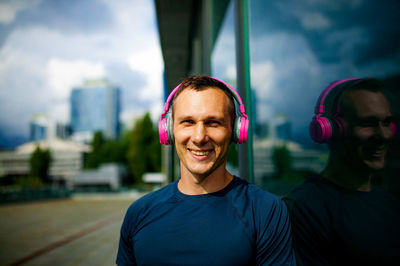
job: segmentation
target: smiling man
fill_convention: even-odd
[[[294,190],[285,200],[290,208],[294,246],[299,265],[398,265],[400,258],[400,202],[398,197],[373,186],[373,176],[380,170],[384,168],[387,150],[396,130],[392,120],[392,115],[389,104],[382,91],[382,86],[377,79],[346,79],[332,83],[321,95],[315,108],[316,113],[310,125],[311,135],[314,141],[321,143],[328,143],[330,151],[329,161],[319,178],[310,180]]]
[[[155,192],[149,194],[136,201],[129,207],[122,226],[117,262],[118,265],[295,265],[291,244],[290,224],[285,204],[277,197],[229,173],[226,168],[227,151],[231,142],[244,143],[246,139],[248,122],[242,101],[236,91],[223,81],[205,76],[195,76],[184,79],[175,89],[168,98],[159,125],[161,144],[174,144],[180,161],[180,179]],[[239,106],[237,111],[234,103]]]

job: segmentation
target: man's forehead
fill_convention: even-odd
[[[350,91],[345,93],[343,101],[343,109],[345,115],[356,116],[360,117],[379,116],[391,116],[390,104],[384,95],[381,91],[376,91],[364,90],[360,90],[362,89]]]
[[[188,89],[181,92],[173,102],[173,110],[179,109],[180,114],[188,115],[191,114],[195,114],[200,111],[207,112],[210,116],[215,116],[222,111],[223,112],[228,112],[229,99],[227,95],[219,88],[210,87],[205,89],[201,90]]]
[[[198,88],[195,88],[191,86],[188,86],[178,90],[173,99],[172,104],[181,96],[181,94],[189,92],[201,92],[209,90],[219,90],[225,93],[226,92],[222,89],[218,87],[214,86],[206,86]]]

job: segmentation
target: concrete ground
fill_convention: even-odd
[[[4,205],[0,205],[0,265],[114,265],[118,246],[120,228],[126,210],[131,203],[141,195],[137,194],[124,196],[107,194],[101,195],[86,195],[82,194],[68,199]]]

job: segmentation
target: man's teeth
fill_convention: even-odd
[[[194,155],[201,156],[207,155],[209,152],[210,151],[197,151],[191,150],[191,151]]]

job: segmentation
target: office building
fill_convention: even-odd
[[[62,139],[68,139],[71,134],[71,130],[69,125],[56,122],[48,117],[48,115],[44,114],[34,114],[30,122],[30,136],[29,140],[32,141],[41,141],[41,140],[57,138]]]
[[[47,116],[43,114],[35,114],[30,122],[30,141],[37,141],[42,140],[46,138],[46,133],[49,121]]]
[[[94,132],[101,131],[106,138],[117,138],[119,134],[120,93],[120,89],[112,85],[107,80],[101,79],[103,80],[88,80],[81,86],[73,88],[70,99],[71,115],[71,121],[72,139],[82,142],[90,142]]]

